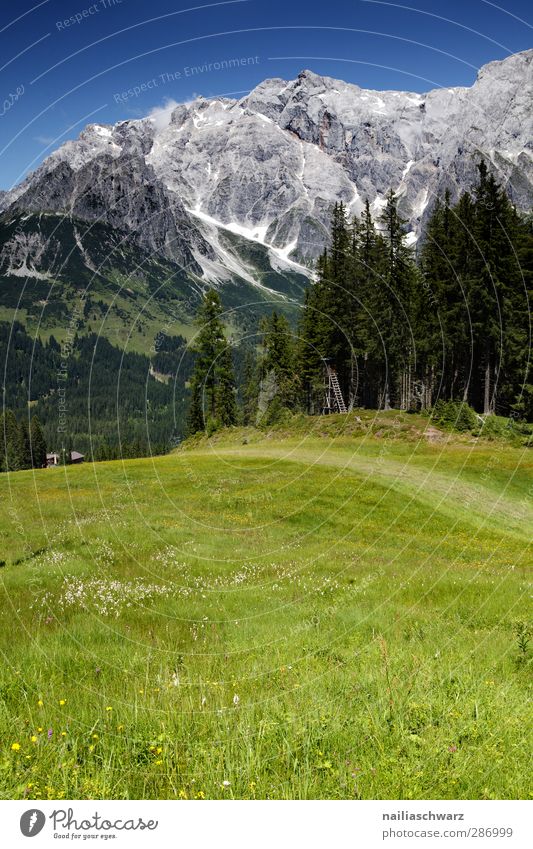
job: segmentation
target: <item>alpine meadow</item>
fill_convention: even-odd
[[[2,771],[4,791],[9,798],[526,798],[530,790],[527,703],[531,665],[528,623],[531,460],[522,446],[441,432],[428,439],[428,421],[419,416],[393,412],[297,419],[266,433],[243,427],[199,440],[170,456],[15,473],[3,487],[10,506],[1,527],[4,549],[2,624]]]
[[[531,307],[533,292],[532,50],[523,44],[524,20],[510,12],[499,44],[502,9],[494,4],[426,4],[433,12],[387,3],[333,3],[345,25],[315,23],[316,8],[226,2],[175,10],[156,0],[147,21],[134,1],[73,10],[70,3],[36,4],[1,27],[15,40],[6,53],[5,148],[0,151],[0,353],[2,361],[0,463],[0,800],[18,802],[24,818],[49,802],[138,800],[143,816],[151,800],[349,800],[363,804],[369,800],[435,801],[531,801],[533,629],[531,594],[533,507],[533,381],[531,369]],[[14,38],[21,27],[31,48]]]

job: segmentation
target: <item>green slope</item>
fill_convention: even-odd
[[[79,333],[96,332],[116,346],[148,354],[158,333],[190,336],[201,292],[207,284],[197,274],[198,269],[186,268],[140,248],[128,235],[102,224],[51,213],[6,215],[0,217],[0,321],[22,321],[29,331],[46,339],[52,334],[61,342],[75,323]],[[267,248],[225,232],[223,244],[251,280],[235,274],[220,286],[229,325],[236,334],[255,329],[261,316],[276,308],[294,321],[308,281],[306,277],[294,271],[276,272],[270,267]]]
[[[531,652],[525,629],[530,610],[532,461],[526,448],[425,432],[419,417],[386,428],[384,420],[343,435],[332,417],[303,421],[283,433],[229,432],[164,457],[2,476],[3,595],[0,646],[6,661],[1,671],[2,791],[5,797],[314,798],[523,798],[529,793]]]

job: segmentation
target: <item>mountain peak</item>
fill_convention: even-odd
[[[527,50],[512,54],[500,60],[494,60],[481,66],[477,75],[477,81],[487,76],[507,75],[517,73],[529,75],[533,68],[533,49],[525,49]]]
[[[153,112],[145,119],[120,122],[116,125],[90,124],[75,141],[65,143],[16,189],[0,197],[2,207],[75,211],[80,217],[102,215],[113,227],[117,221],[166,257],[192,257],[206,272],[208,261],[231,267],[232,259],[218,238],[222,229],[268,247],[275,263],[315,259],[328,241],[330,208],[341,199],[351,215],[360,213],[367,198],[377,216],[391,187],[397,193],[401,215],[408,221],[412,241],[421,233],[436,196],[449,189],[452,201],[475,183],[479,158],[483,158],[519,208],[529,208],[533,195],[533,167],[530,154],[531,124],[530,92],[533,50],[529,50],[483,66],[473,87],[434,89],[426,94],[404,91],[372,91],[303,68],[294,80],[266,79],[241,100],[200,98]]]

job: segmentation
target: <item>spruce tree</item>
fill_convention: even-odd
[[[254,425],[257,413],[257,404],[259,392],[259,370],[257,356],[254,348],[247,344],[244,351],[243,377],[242,386],[242,420],[244,425]]]
[[[340,374],[342,390],[351,398],[350,370],[357,361],[356,401],[368,407],[387,405],[404,409],[430,407],[438,397],[471,404],[477,412],[533,417],[533,384],[528,367],[530,352],[530,315],[532,268],[532,218],[518,216],[501,187],[482,164],[479,171],[479,184],[472,193],[464,193],[453,207],[448,193],[434,205],[420,252],[420,270],[415,263],[414,251],[406,245],[404,227],[393,191],[389,192],[386,206],[380,221],[380,232],[375,229],[367,201],[361,219],[348,226],[342,205],[336,204],[333,213],[331,247],[318,259],[316,281],[307,291],[299,326],[298,367],[306,410],[316,412],[323,387],[323,362],[327,357]]]
[[[17,451],[18,461],[18,469],[27,469],[31,468],[32,464],[30,440],[28,429],[24,421],[21,421],[18,427]]]
[[[418,329],[422,337],[418,351],[418,362],[422,387],[423,407],[431,407],[437,387],[441,396],[450,399],[461,396],[465,358],[468,348],[469,336],[467,322],[467,313],[460,275],[456,263],[458,226],[457,217],[450,205],[450,196],[447,190],[443,202],[437,199],[428,222],[420,258],[422,281],[419,302]]]
[[[533,369],[531,343],[531,305],[533,301],[533,214],[520,219],[514,212],[516,218],[515,241],[516,253],[515,258],[515,273],[517,280],[512,306],[513,312],[513,320],[507,336],[506,349],[506,378],[504,389],[510,402],[510,412],[513,417],[524,418],[529,422],[533,422]]]
[[[332,223],[331,247],[324,277],[324,289],[323,293],[325,304],[323,311],[328,317],[325,328],[326,332],[324,356],[336,370],[343,395],[346,400],[351,396],[353,390],[355,355],[353,344],[354,316],[356,305],[356,294],[354,288],[353,259],[353,243],[343,203],[335,204]]]
[[[318,412],[323,404],[324,366],[324,358],[327,354],[327,340],[326,336],[327,320],[327,304],[325,291],[325,280],[327,272],[328,256],[327,250],[317,259],[316,270],[316,281],[305,292],[303,306],[298,325],[298,341],[296,359],[300,381],[301,400],[304,408],[309,413]]]
[[[219,424],[228,425],[236,423],[237,415],[235,396],[235,382],[230,348],[226,340],[221,317],[223,310],[218,292],[209,289],[203,297],[198,312],[196,322],[198,329],[192,348],[196,355],[191,382],[191,399],[187,421],[187,431],[190,436],[207,426],[215,427]]]
[[[190,436],[204,429],[204,421],[202,405],[202,385],[198,375],[193,375],[190,388],[191,394],[186,423],[186,434]]]
[[[413,319],[413,302],[417,274],[412,250],[405,244],[404,220],[400,217],[397,207],[397,198],[391,189],[387,196],[386,206],[381,217],[387,248],[387,254],[384,266],[384,273],[388,302],[383,315],[383,337],[385,341],[387,353],[387,383],[385,397],[385,406],[395,406],[401,409],[409,409],[412,403],[414,358]]]
[[[210,418],[213,422],[216,417],[217,396],[216,387],[216,364],[225,343],[224,329],[221,319],[222,307],[218,293],[213,290],[208,290],[204,295],[197,314],[196,323],[198,330],[192,348],[196,356],[191,382],[192,396],[188,422],[190,434],[204,428]],[[197,414],[200,409],[201,417]]]
[[[13,411],[8,409],[4,414],[2,423],[3,439],[3,455],[2,459],[3,463],[3,470],[8,471],[15,471],[24,467],[23,462],[24,445],[21,442],[21,436],[17,421]]]
[[[326,360],[336,370],[344,397],[349,400],[353,395],[355,367],[354,331],[358,306],[358,298],[354,268],[355,259],[354,254],[355,246],[354,233],[347,220],[343,203],[337,203],[333,209],[330,246],[317,261],[317,278],[307,294],[299,329],[299,355],[302,367],[301,373],[305,404],[308,408],[316,403],[317,387],[324,382],[324,367]]]
[[[46,466],[46,445],[40,423],[37,417],[33,415],[30,425],[30,444],[32,464],[33,468],[42,468]]]
[[[216,364],[216,421],[225,428],[237,424],[238,414],[236,399],[236,391],[231,349],[230,345],[225,343],[218,357]]]
[[[271,316],[263,320],[261,326],[263,336],[262,340],[263,354],[261,366],[262,376],[272,373],[275,377],[278,389],[277,398],[281,407],[294,408],[299,394],[299,385],[296,371],[294,347],[290,325],[284,316],[274,311]]]
[[[357,314],[354,318],[354,349],[358,357],[358,371],[357,404],[374,408],[379,406],[385,393],[386,371],[386,361],[383,334],[383,322],[388,314],[388,295],[385,272],[387,251],[385,242],[381,234],[377,233],[371,214],[369,202],[367,198],[360,221],[354,220],[354,262],[355,290],[358,306]]]
[[[513,348],[517,340],[513,338],[519,321],[519,303],[526,300],[516,253],[519,239],[518,230],[518,218],[507,196],[492,174],[488,174],[486,164],[482,161],[479,167],[480,178],[474,194],[476,212],[474,233],[477,247],[476,266],[476,283],[472,295],[475,336],[475,348],[478,382],[484,396],[478,400],[479,407],[485,413],[496,412],[496,404],[500,397],[500,412],[508,413],[511,390],[506,373],[513,361]]]

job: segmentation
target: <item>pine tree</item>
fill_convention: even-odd
[[[204,421],[202,405],[202,386],[198,375],[193,375],[191,382],[191,399],[189,405],[186,423],[186,434],[190,436],[204,429]]]
[[[244,353],[243,375],[242,388],[242,420],[244,425],[254,425],[257,414],[257,404],[259,392],[259,370],[257,356],[253,347],[246,345]]]
[[[465,400],[481,413],[523,414],[527,388],[522,391],[527,365],[529,338],[528,282],[531,278],[531,226],[517,215],[505,193],[482,162],[479,167],[479,183],[472,194],[465,192],[453,208],[445,195],[444,205],[437,204],[431,217],[422,251],[422,268],[425,284],[434,294],[438,307],[439,339],[435,327],[425,326],[425,345],[435,361],[439,346],[442,350],[442,366],[435,375],[442,397],[452,400]]]
[[[377,233],[372,217],[368,198],[360,221],[354,220],[354,262],[355,290],[358,306],[357,314],[353,317],[354,333],[353,345],[358,358],[358,371],[357,402],[361,405],[374,408],[380,406],[385,393],[386,373],[386,359],[382,333],[384,317],[388,316],[388,293],[386,285],[385,271],[387,252],[386,244],[381,234]]]
[[[18,426],[17,452],[18,460],[18,469],[28,469],[32,467],[30,440],[28,429],[24,421],[22,421]]]
[[[510,402],[510,413],[515,417],[522,417],[529,422],[533,422],[533,369],[531,345],[531,305],[533,301],[533,214],[521,219],[516,215],[516,236],[514,245],[516,249],[515,262],[515,274],[518,281],[514,290],[514,296],[512,304],[513,316],[512,326],[508,331],[506,343],[506,380],[504,384],[504,390]]]
[[[9,454],[7,449],[8,427],[8,423],[6,419],[7,411],[5,411],[0,419],[0,472],[4,472],[8,470],[9,466]]]
[[[230,345],[226,343],[223,348],[217,360],[216,367],[216,420],[224,427],[234,426],[237,422],[238,414],[236,399],[236,391],[231,349]]]
[[[404,221],[398,213],[396,196],[391,189],[387,196],[386,206],[381,217],[387,248],[387,255],[384,267],[384,273],[388,303],[383,314],[383,335],[387,351],[387,382],[385,396],[385,406],[396,406],[402,409],[409,409],[412,405],[414,358],[414,344],[412,323],[413,317],[413,298],[415,290],[417,273],[412,250],[405,243]]]
[[[518,220],[507,196],[492,174],[489,175],[485,163],[481,162],[479,169],[480,178],[474,194],[476,212],[474,233],[477,247],[476,282],[472,295],[476,364],[478,368],[478,384],[482,386],[483,398],[478,400],[479,407],[486,413],[496,412],[497,394],[503,395],[501,386],[511,348],[507,343],[511,341],[514,323],[517,319],[516,310],[523,288],[516,259],[516,244],[518,240]],[[504,409],[507,414],[509,397]]]
[[[193,379],[200,383],[202,391],[202,405],[205,417],[216,418],[216,375],[217,361],[225,345],[224,328],[221,319],[222,307],[218,293],[213,290],[208,290],[204,296],[197,317],[197,323],[199,330],[193,346],[197,354],[193,375]]]
[[[359,304],[355,273],[355,242],[353,229],[348,223],[344,206],[340,203],[335,205],[333,210],[330,248],[324,252],[317,262],[317,280],[307,293],[299,328],[299,353],[304,400],[307,408],[315,407],[317,402],[317,388],[324,383],[324,368],[326,360],[336,370],[344,397],[353,398],[355,387],[355,365],[356,353],[354,342]]]
[[[2,463],[2,469],[5,471],[15,471],[23,468],[23,453],[24,447],[21,443],[21,436],[16,418],[12,410],[7,409],[4,413],[2,423],[2,446],[3,450]]]
[[[428,222],[420,259],[422,282],[418,304],[418,314],[417,325],[421,338],[418,351],[418,362],[422,387],[422,407],[432,406],[434,392],[438,386],[442,397],[453,399],[462,392],[462,376],[469,336],[466,320],[467,316],[459,274],[455,262],[457,247],[457,219],[450,205],[450,194],[446,191],[443,204],[438,198]]]
[[[37,417],[33,415],[30,425],[30,444],[32,464],[33,468],[42,468],[46,466],[46,445],[40,423]]]
[[[278,400],[281,406],[294,407],[299,393],[299,387],[295,367],[295,355],[291,329],[287,319],[282,315],[274,311],[270,317],[264,319],[261,326],[263,337],[262,341],[263,351],[263,357],[261,365],[262,376],[272,372],[275,376],[278,388]]]
[[[327,274],[328,258],[328,253],[326,249],[323,254],[318,258],[316,266],[316,282],[307,289],[304,296],[304,302],[298,325],[298,343],[296,357],[298,372],[300,379],[301,400],[305,410],[310,413],[317,412],[323,404],[324,358],[327,354],[327,302],[325,292],[325,279]]]
[[[221,318],[223,310],[218,293],[213,290],[208,290],[203,297],[196,320],[198,331],[193,346],[196,356],[191,382],[191,399],[187,421],[187,431],[189,435],[207,427],[215,427],[219,424],[226,425],[235,424],[237,417],[235,394],[235,382],[230,348],[225,337],[223,324]]]
[[[343,203],[335,204],[332,223],[331,247],[323,282],[323,296],[325,303],[321,310],[329,317],[325,327],[326,333],[324,355],[337,372],[341,390],[346,399],[353,393],[355,354],[353,346],[354,316],[356,305],[356,293],[354,289],[353,243]]]

